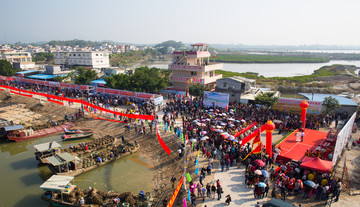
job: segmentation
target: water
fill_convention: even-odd
[[[0,141],[0,194],[1,196],[0,207],[19,206],[17,207],[30,206],[37,206],[41,207],[50,206],[40,198],[43,191],[39,188],[41,184],[53,175],[46,165],[40,165],[35,158],[33,145],[51,141],[57,141],[65,147],[71,144],[76,144],[83,141],[88,141],[92,138],[87,139],[77,140],[62,143],[59,135],[56,135],[47,137],[15,143],[15,142]],[[89,172],[76,177],[73,182],[82,189],[90,187],[105,191],[114,190],[118,192],[131,192],[136,194],[142,190],[146,192],[152,190],[152,182],[153,172],[149,170],[146,166],[142,165],[140,161],[144,161],[139,155],[135,154],[118,160]]]
[[[241,73],[248,72],[253,72],[257,73],[266,77],[288,77],[304,75],[310,75],[316,70],[324,66],[329,66],[334,64],[353,65],[360,67],[360,61],[348,61],[341,60],[337,61],[332,61],[325,63],[262,63],[264,64],[256,63],[249,64],[241,63],[224,63],[222,70]],[[163,63],[157,63],[149,66],[149,67],[168,68],[168,64],[171,62],[165,62]]]

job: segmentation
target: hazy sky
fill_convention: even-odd
[[[360,0],[232,0],[111,0],[0,0],[0,42],[8,42],[12,43],[18,41],[24,42],[58,40],[82,39],[89,40],[109,40],[133,43],[156,43],[168,40],[174,40],[189,43],[199,42],[214,43],[227,43],[257,45],[299,45],[308,44],[345,45],[360,45]]]

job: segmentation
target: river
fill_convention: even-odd
[[[241,73],[248,72],[254,72],[266,77],[288,77],[304,75],[310,75],[316,70],[324,66],[327,66],[335,64],[354,65],[360,67],[360,61],[353,61],[335,60],[330,62],[322,63],[260,63],[253,63],[249,64],[245,63],[224,63],[222,70]],[[169,62],[160,62],[158,63],[150,64],[149,67],[156,67],[164,69],[168,67]]]
[[[57,141],[65,147],[76,144],[83,141],[88,141],[92,138],[62,143],[60,135],[55,135],[16,143],[0,140],[0,175],[1,179],[0,186],[0,194],[1,196],[0,207],[8,207],[13,206],[20,207],[29,206],[46,207],[51,205],[41,199],[42,190],[40,189],[40,185],[49,178],[52,174],[46,165],[41,165],[35,158],[33,145],[51,141]],[[114,190],[118,192],[131,192],[136,194],[143,190],[146,192],[152,192],[152,184],[153,172],[141,163],[145,161],[139,155],[135,154],[118,160],[89,172],[76,177],[72,183],[83,189],[90,187],[105,191]]]

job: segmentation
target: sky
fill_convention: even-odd
[[[154,44],[168,40],[174,40],[189,43],[201,42],[223,44],[270,45],[343,45],[356,46],[360,45],[360,0],[354,0],[200,0],[85,0],[0,0],[0,43],[29,42],[80,39],[97,41],[108,40],[120,42],[143,44]]]

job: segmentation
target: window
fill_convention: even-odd
[[[99,55],[102,56],[102,54]]]
[[[235,97],[235,94],[231,94],[232,97]]]
[[[210,75],[208,76],[213,77],[214,75],[214,71],[210,71]]]
[[[27,61],[30,62],[30,58],[27,58]]]
[[[78,56],[81,56],[81,54],[78,54]]]
[[[73,54],[73,56],[76,56],[76,54]]]
[[[227,87],[227,83],[223,83],[223,87]]]

